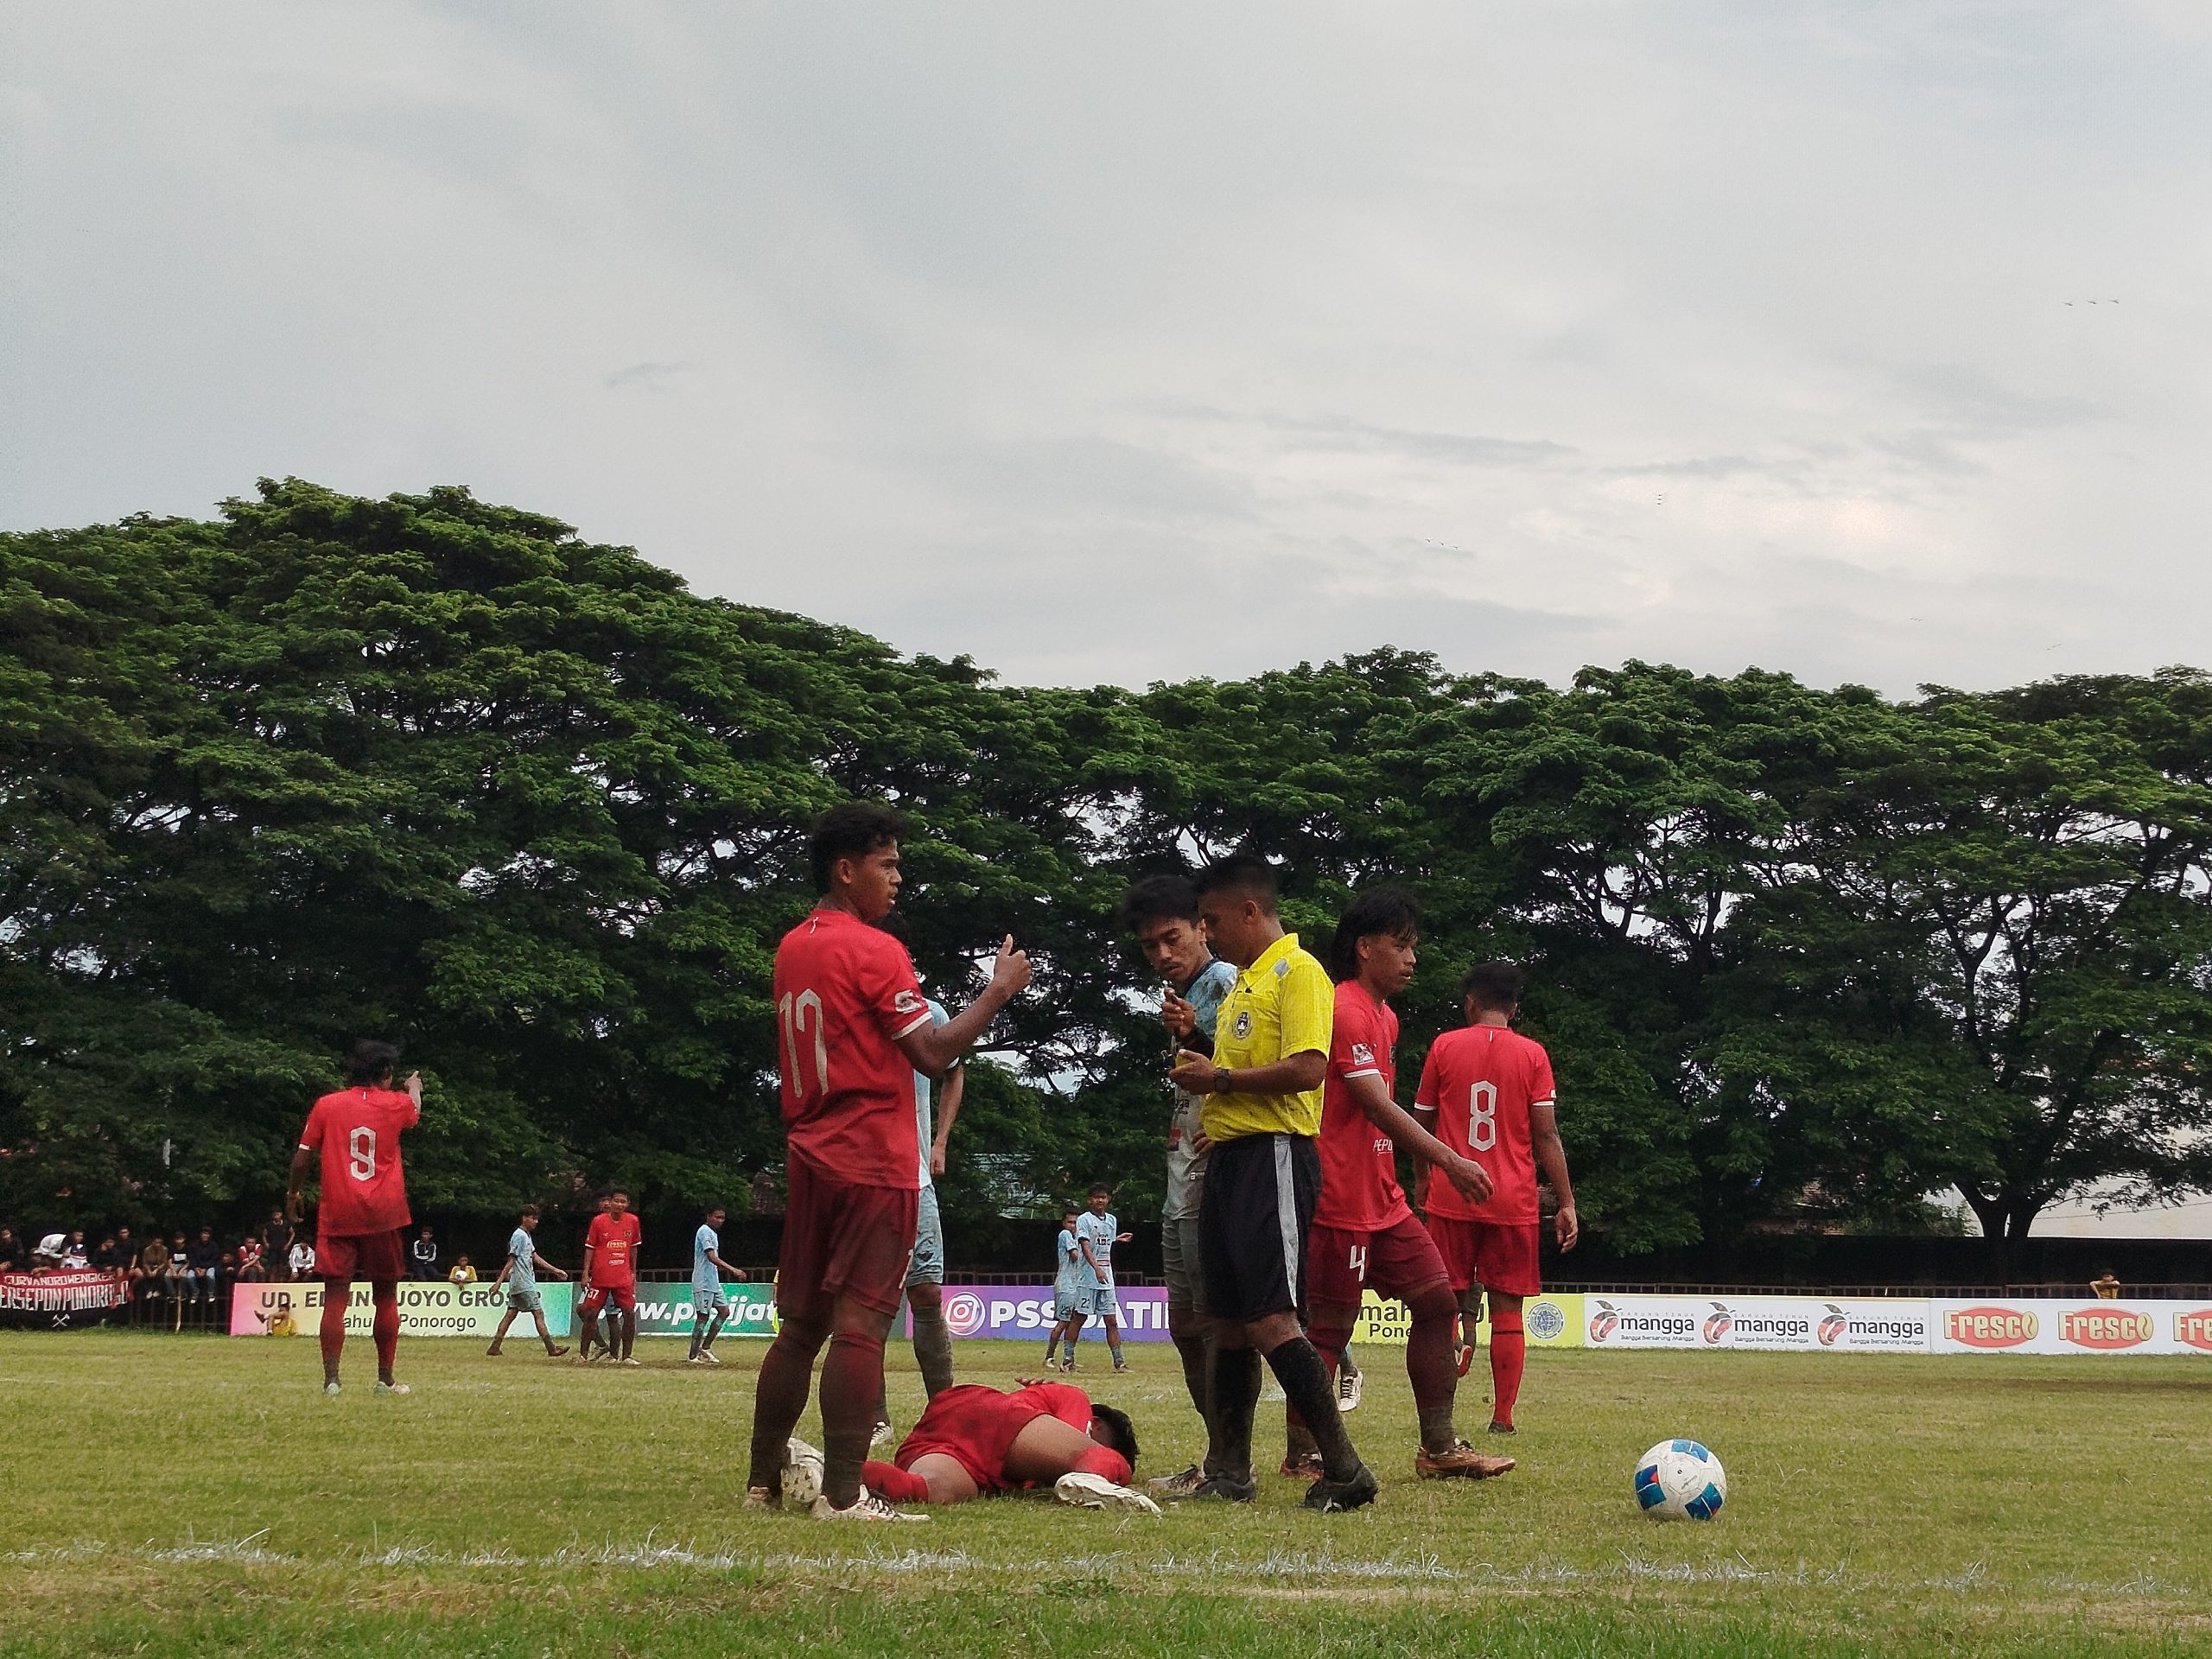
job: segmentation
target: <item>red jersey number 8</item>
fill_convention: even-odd
[[[1475,1151],[1489,1151],[1496,1147],[1497,1137],[1497,1090],[1494,1084],[1483,1080],[1473,1084],[1470,1091],[1470,1123],[1469,1145]]]
[[[365,1183],[374,1179],[377,1172],[375,1132],[372,1128],[361,1127],[353,1129],[348,1136],[349,1173],[353,1179]]]

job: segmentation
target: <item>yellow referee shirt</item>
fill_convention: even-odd
[[[1287,932],[1240,974],[1221,1004],[1217,1018],[1214,1064],[1236,1071],[1267,1065],[1307,1050],[1325,1055],[1331,1051],[1335,988],[1320,962],[1300,947],[1297,934]],[[1324,1089],[1319,1085],[1302,1093],[1266,1094],[1238,1092],[1207,1094],[1202,1105],[1202,1126],[1208,1137],[1217,1142],[1265,1132],[1316,1137],[1321,1123]]]

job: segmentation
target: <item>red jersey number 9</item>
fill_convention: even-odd
[[[1497,1090],[1495,1084],[1487,1080],[1473,1084],[1470,1091],[1470,1107],[1469,1145],[1475,1151],[1489,1151],[1496,1147],[1497,1137]]]
[[[376,1174],[376,1133],[372,1128],[361,1127],[353,1129],[348,1136],[349,1173],[353,1179],[365,1183],[372,1180]]]
[[[826,1031],[822,1001],[817,994],[810,989],[795,994],[787,991],[780,1001],[779,1008],[783,1027],[785,1054],[793,1092],[803,1098],[812,1093],[828,1093]],[[810,1091],[805,1084],[801,1042],[809,1023],[810,1013],[816,1079],[814,1090]]]

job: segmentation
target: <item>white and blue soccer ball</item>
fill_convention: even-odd
[[[1707,1447],[1694,1440],[1677,1439],[1657,1443],[1638,1460],[1634,1475],[1634,1492],[1643,1512],[1655,1519],[1710,1520],[1721,1510],[1726,1500],[1726,1479],[1721,1463]]]

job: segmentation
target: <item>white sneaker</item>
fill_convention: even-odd
[[[841,1509],[832,1506],[825,1494],[816,1497],[810,1513],[817,1520],[846,1520],[926,1522],[933,1518],[926,1514],[902,1511],[879,1496],[863,1488],[852,1505]]]
[[[641,1368],[643,1363],[632,1357],[625,1357],[617,1363],[626,1367]]]
[[[696,1366],[706,1363],[704,1357],[699,1354],[694,1354],[688,1357],[685,1362],[688,1364]]]
[[[1340,1372],[1338,1388],[1338,1400],[1340,1414],[1348,1414],[1357,1408],[1363,1393],[1363,1372]]]
[[[1060,1503],[1087,1509],[1158,1516],[1162,1513],[1158,1504],[1144,1494],[1115,1484],[1100,1476],[1076,1471],[1061,1476],[1054,1485],[1055,1496]]]
[[[824,1468],[823,1452],[796,1437],[788,1440],[780,1484],[781,1494],[789,1503],[800,1507],[810,1506],[822,1495]]]
[[[710,1348],[703,1350],[699,1357],[702,1363],[713,1366],[719,1366],[721,1363],[718,1357]]]
[[[341,1390],[340,1383],[334,1380],[325,1382],[322,1391],[327,1397],[334,1398],[340,1396]]]
[[[375,1386],[374,1393],[380,1395],[406,1396],[411,1394],[410,1387],[404,1382],[386,1382],[379,1380]]]
[[[880,1421],[875,1427],[870,1437],[869,1446],[871,1450],[890,1445],[895,1440],[895,1431],[888,1421]]]

